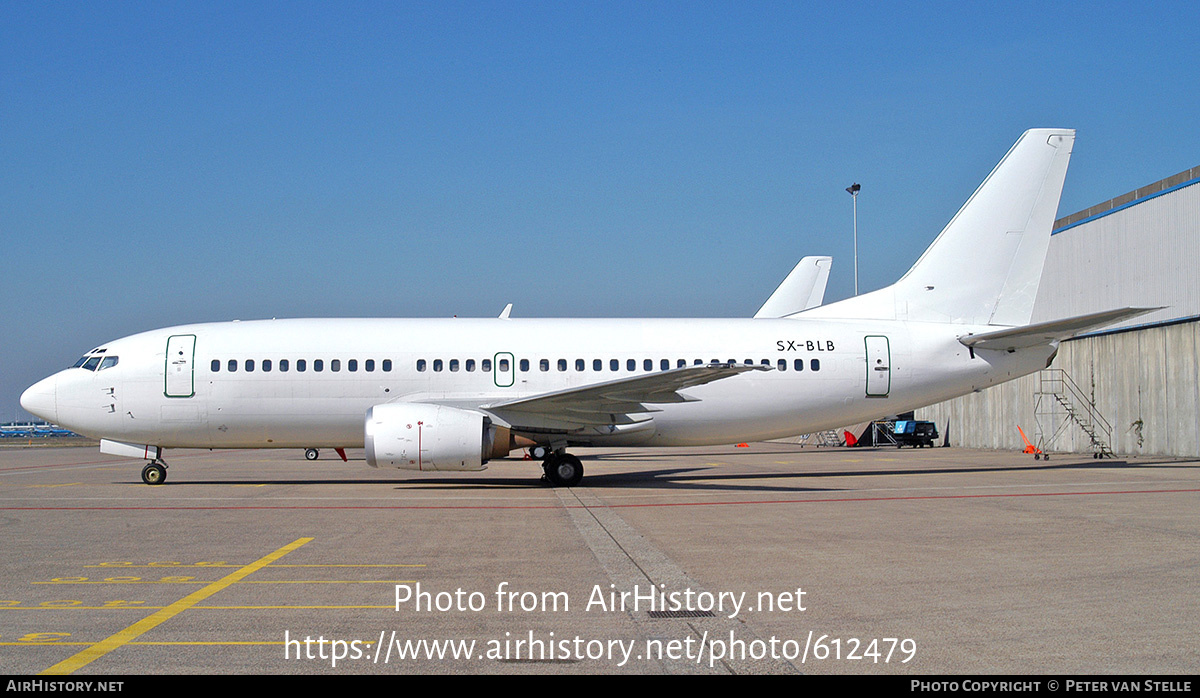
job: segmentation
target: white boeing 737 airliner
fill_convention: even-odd
[[[23,393],[20,404],[31,413],[101,441],[102,452],[148,459],[141,476],[148,485],[164,482],[166,448],[295,448],[364,446],[370,466],[422,470],[481,470],[486,462],[527,444],[554,485],[575,486],[583,475],[582,463],[565,449],[578,445],[665,446],[710,445],[778,438],[823,430],[914,409],[1026,375],[1049,365],[1061,339],[1147,311],[1126,309],[1029,326],[1031,314],[1074,139],[1073,130],[1039,129],[1026,131],[910,270],[893,286],[817,308],[828,272],[828,258],[806,258],[753,319],[509,319],[507,311],[491,319],[294,319],[196,324],[146,332],[106,343]]]

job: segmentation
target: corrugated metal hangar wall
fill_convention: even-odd
[[[1068,417],[1066,403],[1081,414],[1091,401],[1100,418],[1090,418],[1092,429],[1106,438],[1114,453],[1183,456],[1200,456],[1200,275],[1194,271],[1200,251],[1200,171],[1198,167],[1056,221],[1032,321],[1039,322],[1123,307],[1167,307],[1109,330],[1065,341],[1051,367],[1066,372],[1048,371],[917,411],[917,419],[934,420],[955,446],[1008,449],[1022,447],[1019,425],[1034,442],[1041,434],[1046,451],[1091,452],[1092,438]],[[1064,384],[1068,377],[1079,390],[1073,397]],[[1103,419],[1111,429],[1105,436]]]

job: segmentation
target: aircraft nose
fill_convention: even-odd
[[[57,375],[53,375],[36,383],[25,390],[20,399],[20,404],[26,411],[51,423],[57,422],[56,388],[57,384]]]

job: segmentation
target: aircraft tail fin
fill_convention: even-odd
[[[823,301],[825,291],[832,262],[832,256],[806,256],[798,263],[757,312],[753,318],[780,318],[819,306]]]
[[[1015,326],[1029,323],[1074,140],[1074,129],[1033,129],[1024,133],[913,266],[898,282],[886,288],[805,312],[804,317],[864,318]]]

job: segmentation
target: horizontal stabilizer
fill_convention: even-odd
[[[1127,308],[1100,312],[1059,320],[977,334],[971,334],[958,337],[961,343],[974,349],[985,349],[1009,351],[1024,348],[1046,345],[1072,337],[1087,331],[1104,327],[1135,317],[1161,309],[1162,308]]]
[[[822,305],[832,261],[832,256],[809,256],[803,258],[794,268],[753,317],[758,318],[780,318]]]

